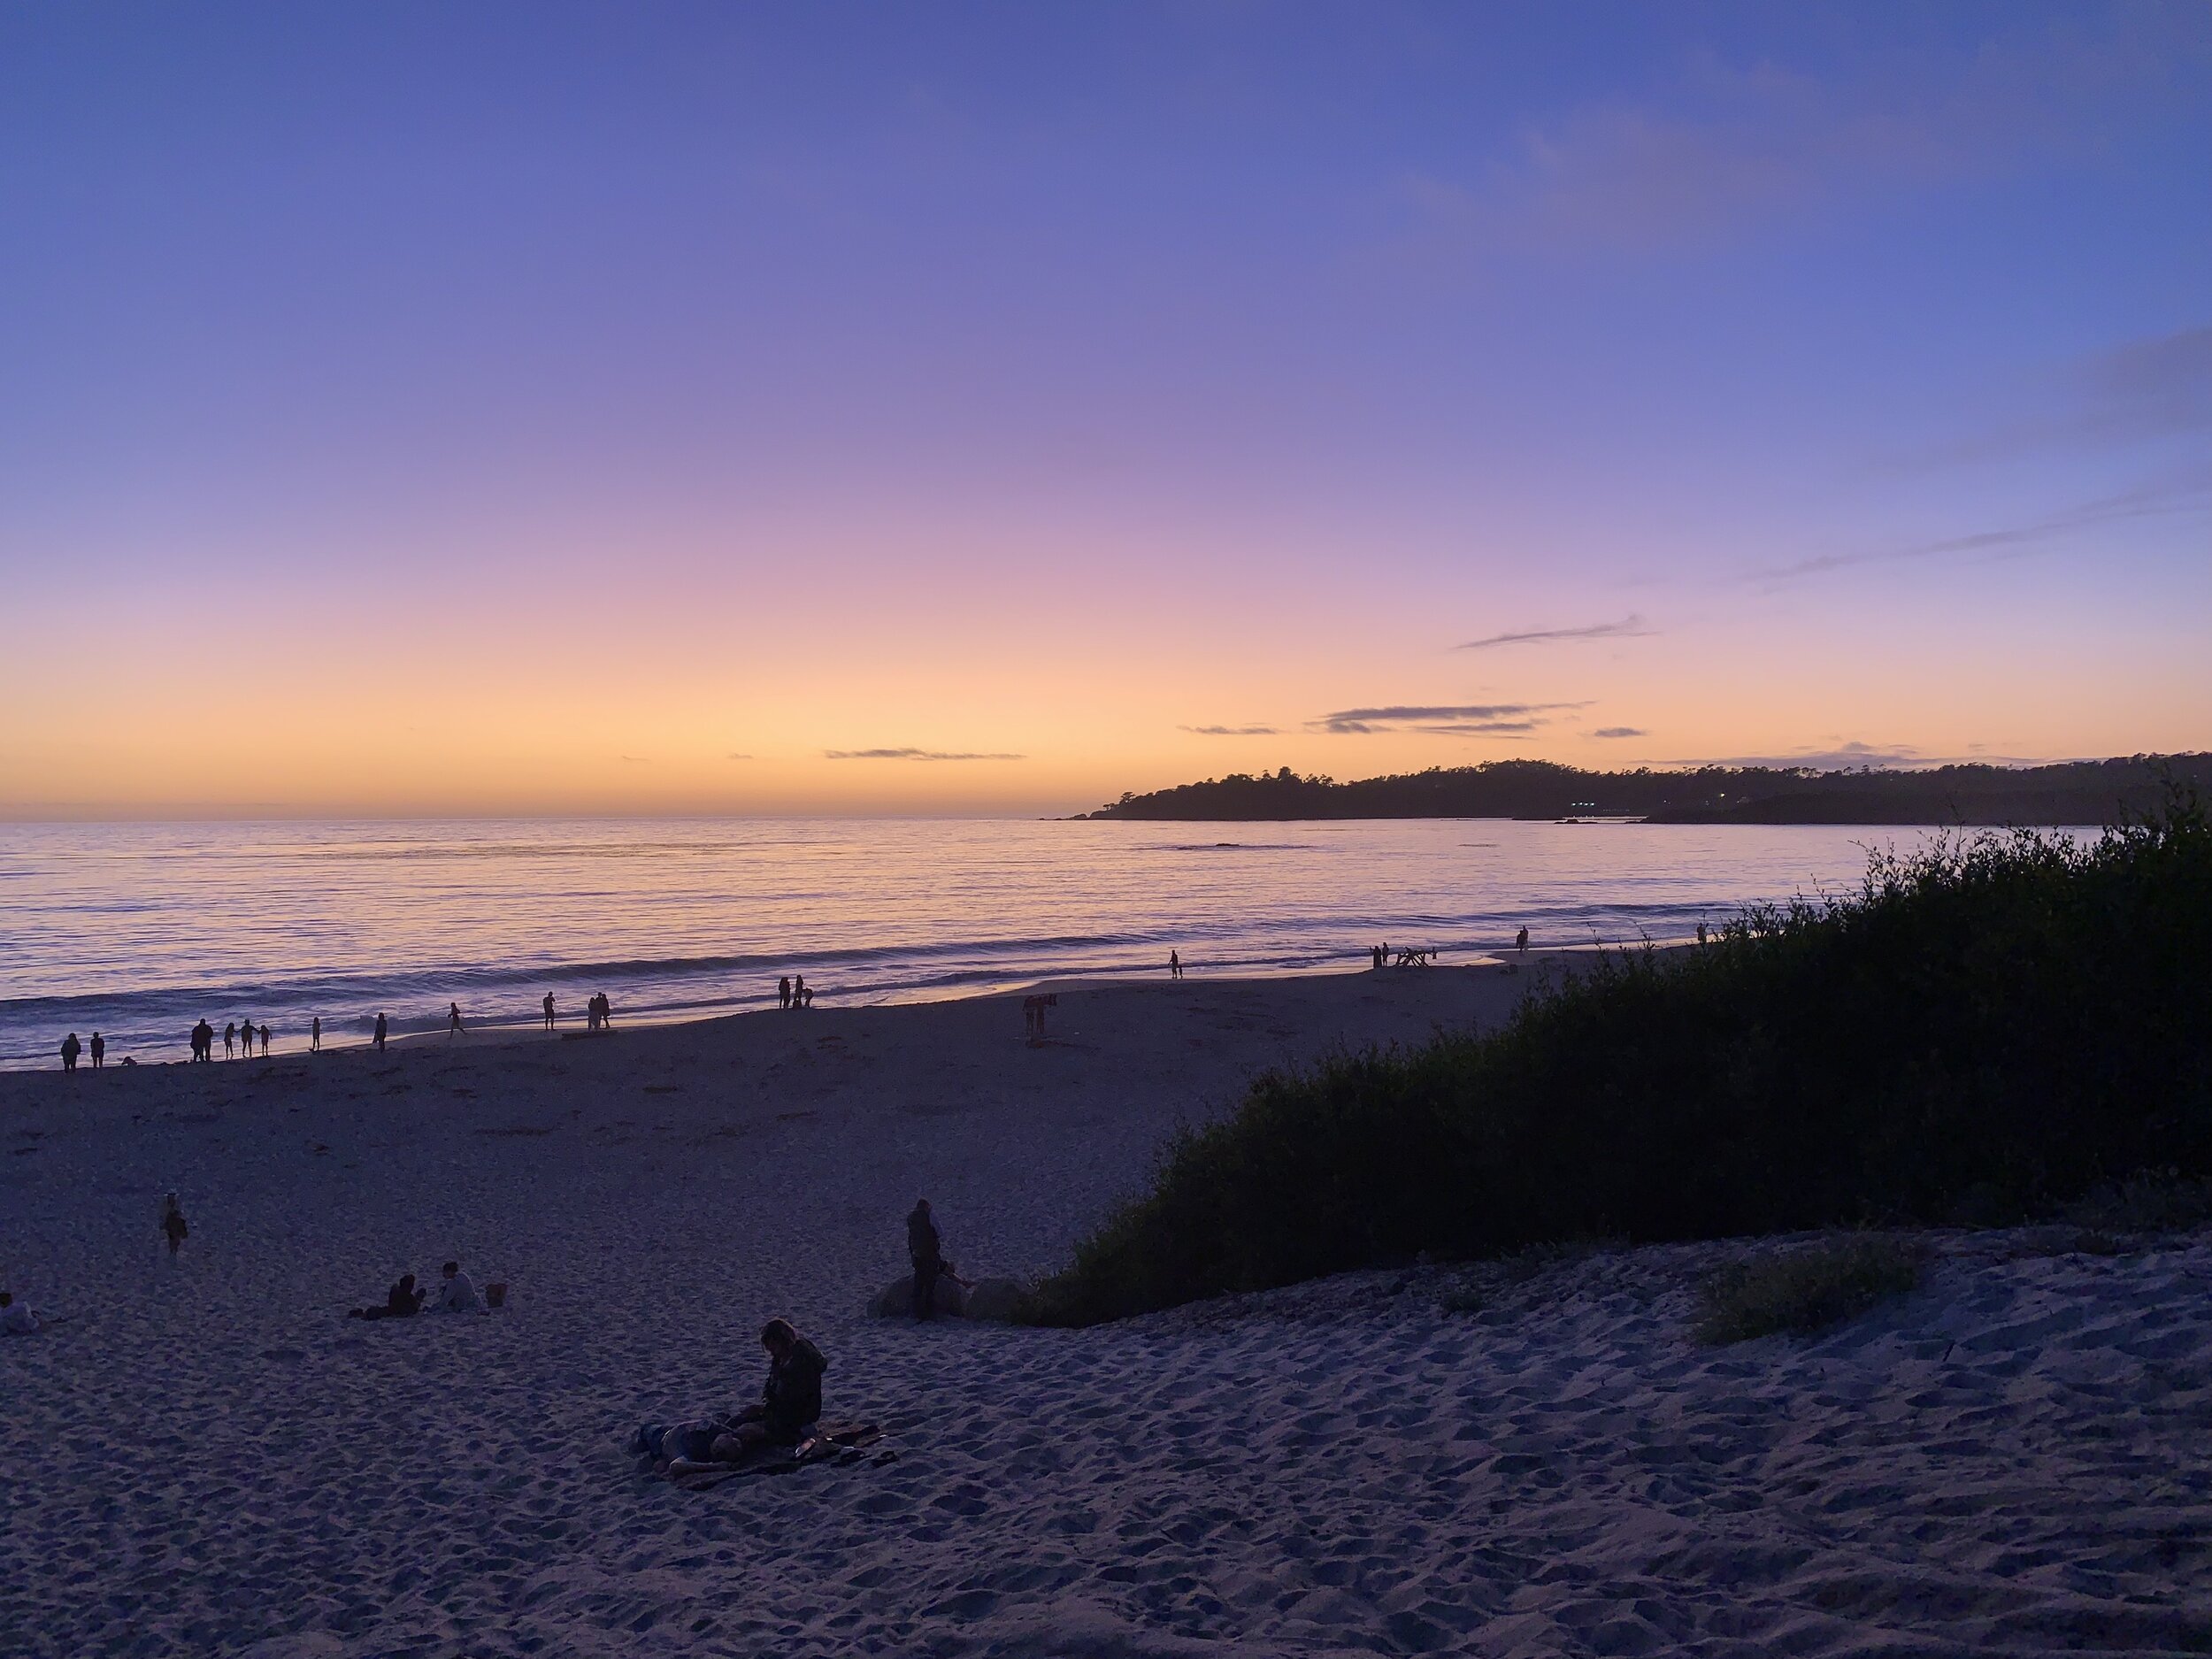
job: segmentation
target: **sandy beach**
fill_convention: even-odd
[[[1944,1235],[1921,1291],[1822,1338],[1701,1348],[1687,1334],[1695,1283],[1742,1244],[1600,1250],[1519,1277],[1442,1266],[1359,1274],[1077,1333],[868,1318],[867,1298],[903,1271],[903,1212],[928,1194],[964,1273],[1044,1271],[1144,1179],[1165,1134],[1227,1109],[1256,1068],[1504,1016],[1534,976],[1440,970],[1062,989],[1042,1046],[1024,1043],[1019,998],[741,1017],[611,1034],[468,1038],[259,1061],[0,1075],[0,1284],[65,1323],[0,1343],[0,1652],[29,1655],[763,1654],[1114,1655],[2204,1652],[2212,1641],[2212,1238],[2201,1233],[2091,1256],[2061,1230]],[[624,1444],[638,1423],[735,1408],[758,1392],[761,1322],[786,1313],[828,1354],[827,1413],[884,1424],[896,1458],[689,1491],[641,1471]],[[361,1325],[342,1313],[449,1256],[513,1289],[502,1312]],[[162,1257],[156,1207],[175,1189],[193,1229],[179,1259]],[[1473,1283],[1481,1311],[1446,1310]]]

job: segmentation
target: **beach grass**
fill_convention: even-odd
[[[1735,1263],[1713,1273],[1700,1288],[1695,1336],[1702,1342],[1717,1346],[1775,1334],[1809,1334],[1865,1313],[1886,1299],[1909,1293],[1918,1286],[1924,1253],[1907,1240],[1873,1235],[1823,1241],[1807,1248]]]
[[[1611,952],[1487,1034],[1444,1033],[1420,1048],[1349,1053],[1307,1070],[1262,1075],[1231,1117],[1171,1139],[1148,1191],[1116,1212],[1031,1299],[1031,1318],[1079,1325],[1421,1256],[1479,1260],[1578,1238],[1676,1240],[1907,1224],[1996,1225],[2055,1215],[2099,1192],[2145,1192],[2143,1171],[2186,1191],[2212,1175],[2212,827],[2194,795],[2175,788],[2156,813],[2085,841],[2026,831],[1951,835],[1909,856],[1877,851],[1855,891],[1746,911],[1698,949]]]

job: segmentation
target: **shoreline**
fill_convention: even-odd
[[[804,1013],[936,1006],[1016,998],[1033,993],[1133,991],[1171,983],[1159,969],[1142,972],[1011,976],[984,989],[954,989],[937,995],[919,988],[849,1003],[821,999]],[[1192,963],[1184,987],[1227,987],[1365,978],[1376,971],[1354,965],[1338,969],[1303,967],[1205,975]],[[784,1012],[772,1005],[718,1011],[629,1014],[616,1007],[616,1033],[657,1032]],[[529,1015],[475,1019],[464,1009],[467,1041],[526,1041],[548,1036],[539,1017]],[[1689,940],[1658,939],[1624,945],[1596,943],[1530,949],[1525,959],[1532,972],[1543,962],[1572,963],[1608,950],[1651,949],[1670,951],[1688,947]],[[1458,958],[1418,969],[1386,968],[1384,974],[1451,972],[1483,973],[1518,968],[1519,959],[1508,949],[1456,953]],[[342,1031],[326,1018],[322,1055],[373,1050],[373,1044],[360,1030],[373,1016],[349,1016]],[[442,1044],[447,1037],[442,1017],[433,1017],[410,1029],[394,1018],[389,1047]],[[273,1031],[271,1052],[249,1056],[255,1061],[303,1058],[313,1056],[304,1034]],[[161,1069],[194,1063],[165,1051],[151,1059],[132,1052],[133,1066],[124,1067],[125,1054],[112,1045],[104,1071]],[[62,1071],[58,1053],[42,1059],[0,1059],[0,1078]],[[587,1038],[581,1010],[572,1005],[562,1010],[553,1036]],[[186,1034],[181,1030],[171,1048],[186,1047]],[[80,1071],[90,1071],[89,1058],[80,1060]]]

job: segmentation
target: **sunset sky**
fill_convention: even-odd
[[[0,816],[692,810],[1067,811],[1164,783],[1284,764],[1343,778],[1520,755],[1603,766],[1725,759],[2039,759],[2212,747],[2212,5],[1360,4],[52,6],[0,7]]]

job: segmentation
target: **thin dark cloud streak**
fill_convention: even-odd
[[[1234,726],[1217,725],[1203,726],[1180,726],[1179,730],[1198,735],[1234,737],[1279,734],[1279,729],[1271,726],[1258,725]]]
[[[1363,735],[1409,730],[1448,735],[1517,734],[1534,730],[1551,711],[1587,706],[1583,703],[1554,703],[1539,704],[1510,703],[1469,705],[1386,705],[1335,711],[1307,723],[1308,729],[1333,734]]]
[[[846,750],[824,750],[824,758],[831,760],[895,760],[938,762],[1018,761],[1026,757],[1020,753],[931,751],[908,747]]]
[[[2212,465],[2091,502],[2023,524],[1934,540],[1899,548],[1826,555],[1748,572],[1740,580],[1754,584],[1777,584],[1863,565],[1916,561],[1953,554],[1990,553],[2003,556],[2083,529],[2151,518],[2187,515],[2212,509]]]
[[[1618,638],[1648,637],[1658,631],[1646,626],[1641,617],[1632,614],[1620,620],[1574,627],[1526,630],[1502,633],[1459,644],[1452,649],[1465,651],[1487,649],[1504,646]]]
[[[1609,726],[1595,730],[1592,734],[1594,738],[1609,740],[1640,738],[1649,734],[1645,729],[1630,726]]]

